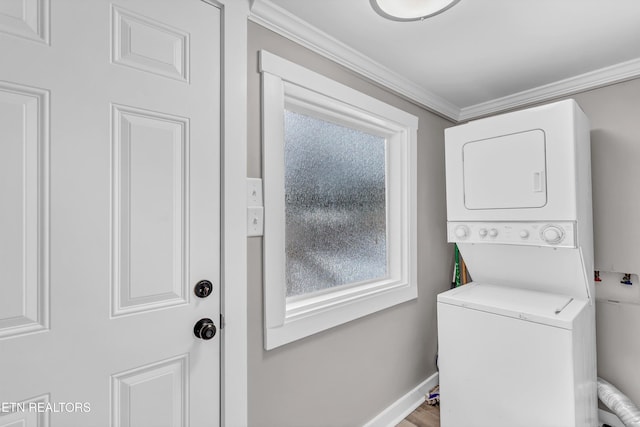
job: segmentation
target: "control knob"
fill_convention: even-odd
[[[529,231],[527,230],[521,230],[519,234],[522,239],[525,239],[529,237]]]
[[[564,238],[564,231],[560,227],[552,225],[548,225],[541,230],[541,236],[544,241],[550,244],[557,244],[561,242]]]
[[[469,228],[465,225],[460,225],[455,228],[455,235],[460,239],[464,239],[468,237],[469,233]]]
[[[482,237],[486,237],[488,233],[487,229],[483,228],[479,230],[479,235]]]
[[[489,236],[492,237],[496,237],[498,234],[498,230],[494,228],[493,228],[489,230]]]

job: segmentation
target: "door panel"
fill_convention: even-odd
[[[113,255],[114,301],[113,316],[187,303],[188,271],[187,259],[188,249],[187,187],[189,174],[187,158],[188,152],[188,119],[119,106],[113,106],[113,166],[112,170],[113,188]]]
[[[42,43],[49,43],[49,0],[5,0],[0,3],[0,32]]]
[[[142,367],[120,374],[113,376],[112,390],[113,414],[114,426],[164,426],[171,427],[188,425],[188,410],[189,406],[188,395],[188,369],[189,361],[185,355],[180,357]]]
[[[189,81],[188,74],[189,33],[171,27],[142,15],[131,12],[116,6],[112,6],[112,39],[112,62],[129,66],[163,76],[185,81]]]
[[[201,318],[219,319],[220,248],[219,155],[220,123],[220,10],[203,1],[141,0],[98,1],[70,0],[11,0],[0,4],[0,48],[4,56],[0,74],[0,236],[0,402],[25,402],[26,410],[0,414],[0,426],[17,424],[61,426],[213,426],[219,424],[219,335],[207,341],[194,337],[194,325]],[[193,285],[205,278],[214,283],[214,293],[203,300],[193,295]],[[26,403],[35,401],[51,404],[31,411]],[[71,410],[60,403],[81,403]]]
[[[48,93],[35,88],[0,82],[0,127],[3,133],[3,140],[0,144],[0,195],[3,207],[0,212],[0,265],[3,281],[0,291],[0,338],[42,330],[48,328],[48,273],[47,269],[48,249],[46,243],[48,238],[47,215],[48,181],[46,180],[48,143],[45,126],[47,117]]]

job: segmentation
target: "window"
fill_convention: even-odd
[[[417,124],[416,117],[263,50],[260,59],[263,105],[263,161],[265,196],[264,285],[265,305],[265,348],[270,349],[417,297],[415,226],[415,159]]]
[[[285,246],[287,298],[306,295],[340,286],[381,279],[387,275],[385,180],[385,138],[291,111],[285,110],[284,120],[285,194]]]

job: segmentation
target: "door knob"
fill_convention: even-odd
[[[194,290],[195,295],[200,298],[205,298],[209,296],[212,292],[213,290],[213,284],[208,280],[201,280],[195,285]]]
[[[208,318],[203,318],[196,323],[194,327],[194,335],[199,338],[205,340],[209,340],[213,338],[216,334],[217,330],[212,320]]]

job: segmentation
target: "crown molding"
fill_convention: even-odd
[[[493,114],[507,110],[553,99],[598,88],[636,78],[640,76],[640,57],[632,60],[613,65],[541,86],[489,101],[462,108],[458,120],[463,121]]]
[[[254,0],[251,7],[250,20],[287,38],[357,73],[379,85],[391,90],[403,97],[453,121],[457,121],[460,111],[459,107],[395,72],[327,34],[287,11],[267,0]]]
[[[605,86],[640,77],[640,58],[631,60],[537,87],[492,100],[461,108],[449,101],[437,95],[418,84],[395,72],[320,30],[268,0],[252,0],[250,20],[287,38],[363,76],[376,84],[393,91],[404,98],[455,122],[466,121],[541,102]]]

